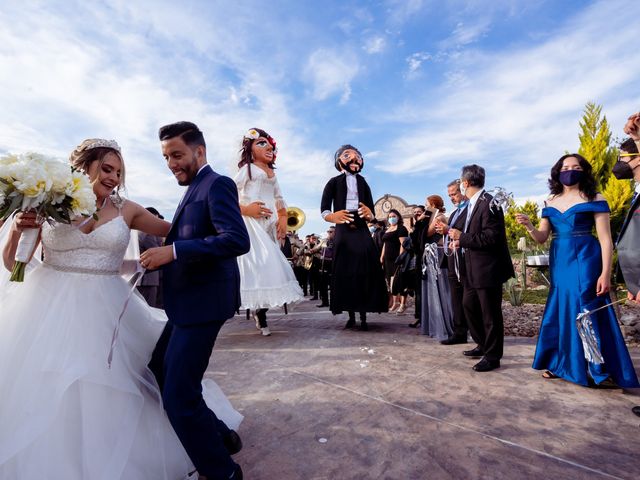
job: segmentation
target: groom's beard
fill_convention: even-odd
[[[185,167],[181,168],[185,175],[186,175],[186,179],[182,180],[178,179],[178,183],[182,186],[186,186],[190,185],[197,175],[199,169],[197,159],[194,153],[192,156],[191,163]]]

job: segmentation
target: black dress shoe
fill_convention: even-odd
[[[420,320],[416,320],[416,321],[407,325],[411,328],[418,328],[416,327],[420,326],[421,322]]]
[[[361,322],[360,330],[363,331],[368,331],[368,323],[367,325],[366,321],[362,321],[364,322]]]
[[[443,346],[444,345],[467,344],[467,338],[460,337],[454,336],[450,337],[440,342]]]
[[[500,360],[489,360],[484,358],[479,362],[473,366],[473,370],[480,372],[486,372],[491,371],[495,369],[500,368]]]
[[[235,470],[232,475],[232,476],[229,477],[230,480],[243,480],[243,473],[241,468],[240,465],[237,465]]]
[[[640,416],[640,406],[634,406],[633,408],[632,406],[632,411],[635,415]]]
[[[222,438],[224,445],[230,455],[234,455],[241,451],[243,447],[242,440],[235,430],[230,430],[230,433],[226,435]]]
[[[317,308],[329,307],[329,304],[327,303],[321,303],[320,305],[316,305]]]
[[[356,326],[355,319],[349,319],[346,324],[345,323],[344,329],[350,329],[355,327]]]
[[[463,355],[472,358],[481,358],[483,355],[482,349],[478,347],[474,348],[475,349],[463,351]]]

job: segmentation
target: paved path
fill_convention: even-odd
[[[370,332],[344,331],[345,315],[335,317],[306,300],[286,316],[280,311],[268,312],[272,337],[262,337],[252,322],[238,316],[224,326],[214,352],[208,375],[215,379],[246,418],[239,429],[245,448],[235,458],[242,465],[246,480],[405,479],[640,479],[640,419],[629,412],[632,406],[640,403],[640,392],[583,388],[561,380],[543,380],[538,372],[530,368],[535,346],[534,339],[509,337],[506,341],[502,369],[487,373],[472,372],[473,361],[462,356],[461,352],[473,345],[443,346],[407,327],[412,315],[370,315]],[[631,351],[636,366],[640,366],[640,349]]]

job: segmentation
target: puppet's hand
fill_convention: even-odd
[[[360,217],[368,221],[368,220],[372,220],[374,216],[373,215],[369,207],[364,204],[364,203],[360,202],[359,205],[358,213]]]
[[[353,215],[347,210],[341,210],[330,214],[325,217],[325,220],[329,220],[327,221],[338,224],[344,224],[353,223],[354,219]]]

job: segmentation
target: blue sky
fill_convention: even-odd
[[[458,177],[461,165],[476,162],[487,169],[487,186],[503,186],[519,200],[545,198],[548,169],[562,153],[578,149],[578,122],[587,101],[601,104],[616,136],[628,115],[640,109],[640,44],[634,25],[640,17],[640,1],[567,1],[499,0],[487,1],[383,0],[367,2],[344,1],[127,1],[97,2],[0,0],[0,152],[38,151],[64,158],[85,137],[114,138],[121,144],[127,165],[128,197],[145,205],[154,205],[170,218],[182,192],[164,165],[156,135],[159,126],[179,120],[194,120],[206,134],[209,161],[219,172],[233,176],[242,134],[252,126],[266,129],[279,141],[278,174],[287,203],[303,208],[309,219],[301,233],[323,232],[327,225],[320,219],[319,204],[323,185],[334,174],[332,154],[342,143],[354,143],[365,155],[365,171],[375,199],[386,193],[400,195],[411,203],[422,203],[429,194],[445,195],[447,182]]]

